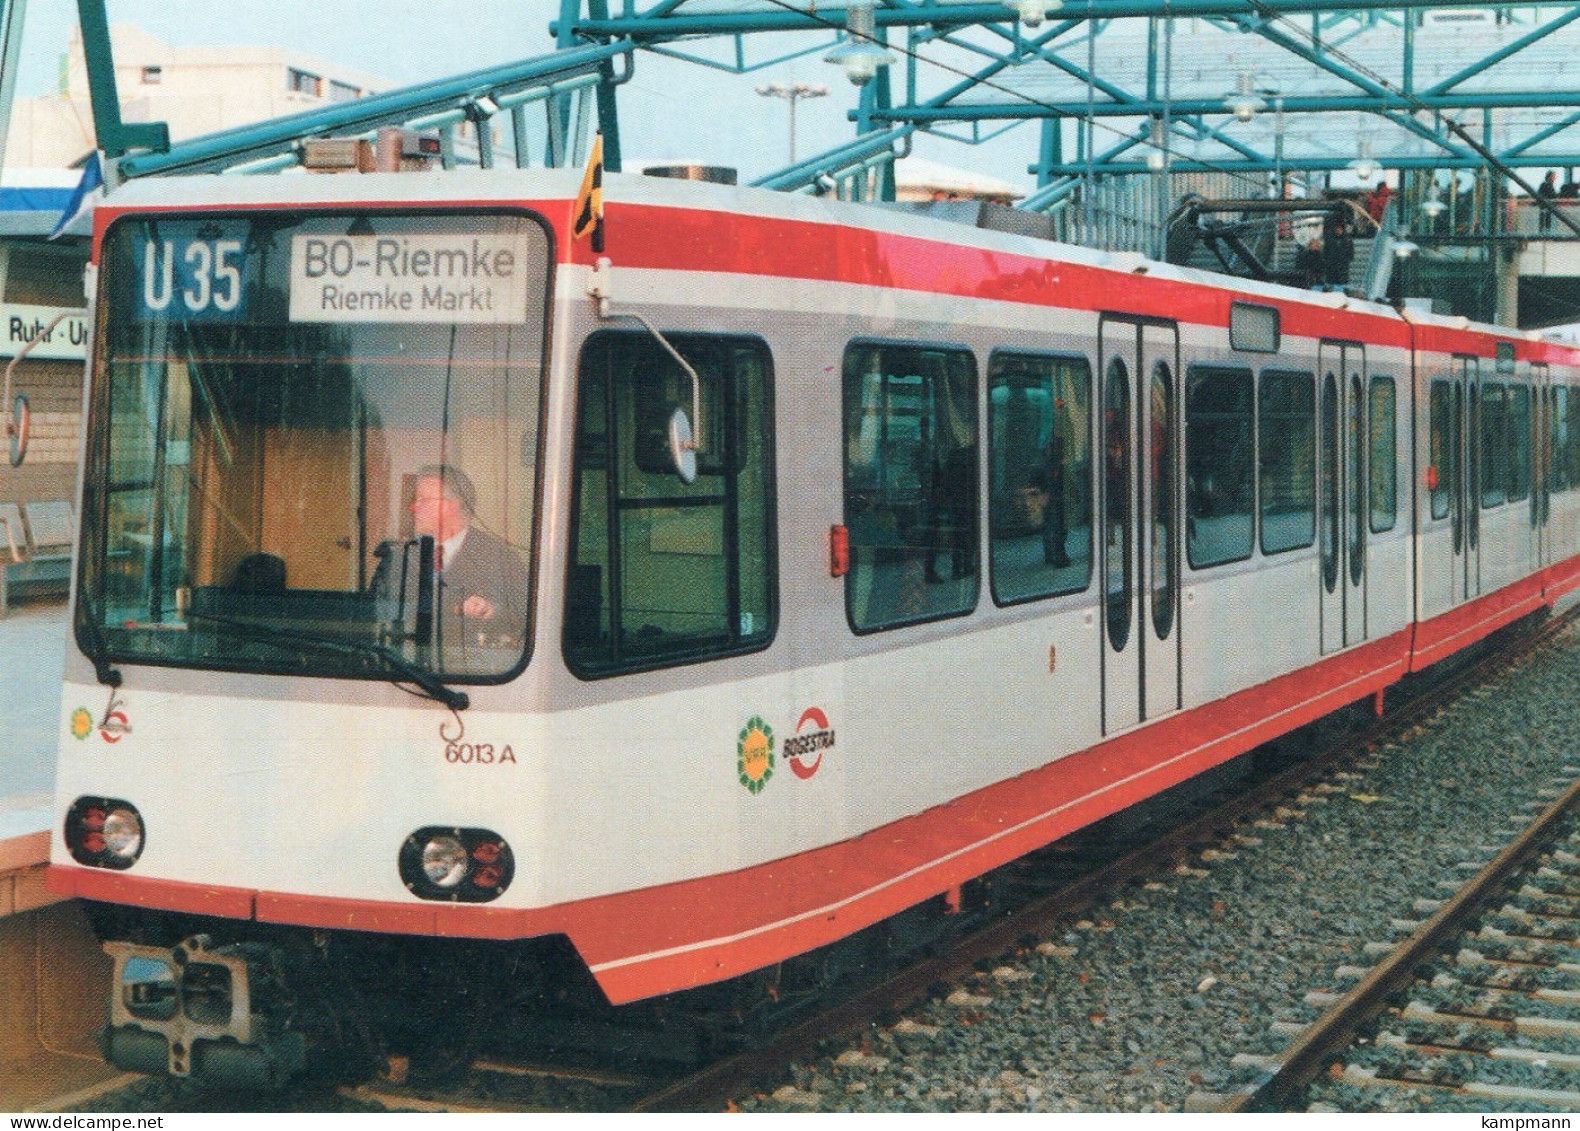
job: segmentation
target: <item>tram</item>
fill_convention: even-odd
[[[574,234],[578,179],[556,170],[175,179],[129,182],[96,210],[89,282],[93,309],[81,498],[49,887],[87,901],[115,964],[103,1046],[117,1065],[178,1076],[276,1083],[328,1056],[328,1036],[356,1030],[398,1051],[467,1016],[580,986],[614,1005],[751,980],[773,997],[792,961],[879,925],[958,911],[990,870],[1396,682],[1580,586],[1580,352],[1539,336],[953,223],[910,211],[652,177],[607,175],[602,253]]]

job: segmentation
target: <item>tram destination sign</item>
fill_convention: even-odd
[[[528,275],[532,273],[530,243],[526,232],[461,233],[425,232],[376,235],[297,234],[292,237],[290,271],[290,318],[296,322],[401,322],[520,323],[526,320]]]

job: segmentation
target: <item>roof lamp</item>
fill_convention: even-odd
[[[1372,156],[1370,143],[1362,140],[1358,157],[1350,163],[1349,167],[1361,181],[1368,181],[1378,173],[1378,164]]]
[[[1005,5],[1016,10],[1019,23],[1028,28],[1034,28],[1040,25],[1047,13],[1060,9],[1063,5],[1063,0],[1004,0]]]
[[[851,82],[858,87],[865,86],[876,74],[878,69],[894,63],[894,56],[875,41],[875,9],[870,3],[857,3],[847,7],[847,28],[846,41],[833,49],[824,57],[824,61],[842,66]]]
[[[1400,260],[1406,259],[1413,255],[1419,249],[1417,244],[1407,239],[1395,242],[1393,246],[1393,254]]]
[[[1434,219],[1443,213],[1446,209],[1446,204],[1442,201],[1434,197],[1424,201],[1420,207],[1422,213],[1430,219]]]
[[[1154,172],[1159,172],[1163,170],[1167,163],[1164,147],[1165,143],[1163,123],[1155,118],[1150,124],[1148,137],[1149,149],[1145,156],[1145,162],[1148,169]]]
[[[1255,115],[1266,107],[1266,101],[1254,90],[1254,72],[1246,71],[1239,75],[1237,91],[1226,98],[1224,104],[1238,121],[1249,122]]]

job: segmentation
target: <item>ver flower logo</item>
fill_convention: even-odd
[[[753,716],[739,735],[737,747],[739,781],[753,794],[760,793],[773,773],[775,762],[773,750],[774,744],[772,729],[759,717]]]

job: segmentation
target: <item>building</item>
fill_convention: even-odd
[[[165,121],[175,141],[300,112],[331,101],[348,100],[390,88],[386,80],[301,52],[273,46],[171,47],[134,25],[116,24],[111,30],[122,119],[127,122]],[[74,34],[63,68],[61,89],[49,95],[16,99],[7,138],[7,165],[61,168],[79,163],[94,147],[93,117],[82,41],[78,32]]]
[[[84,356],[87,333],[83,284],[86,252],[83,240],[57,243],[35,238],[0,237],[0,364],[8,367],[23,347],[40,338],[12,373],[12,397],[26,395],[31,419],[30,438],[25,461],[17,468],[0,458],[0,503],[73,499],[76,483]]]
[[[1025,195],[1007,182],[969,170],[952,167],[911,155],[895,161],[896,199],[902,201],[961,200],[984,201],[1008,205]]]
[[[96,147],[86,66],[80,33],[75,33],[63,66],[61,89],[49,95],[14,100],[0,184],[0,366],[6,365],[59,315],[84,309],[85,239],[48,239],[80,175],[76,168]],[[198,136],[388,89],[387,81],[301,52],[275,47],[171,47],[135,26],[122,24],[111,29],[123,121],[167,121],[173,141]],[[13,392],[27,396],[32,427],[25,462],[16,468],[0,455],[0,503],[72,499],[76,484],[86,323],[83,317],[67,314],[45,340],[34,346],[13,372]]]

